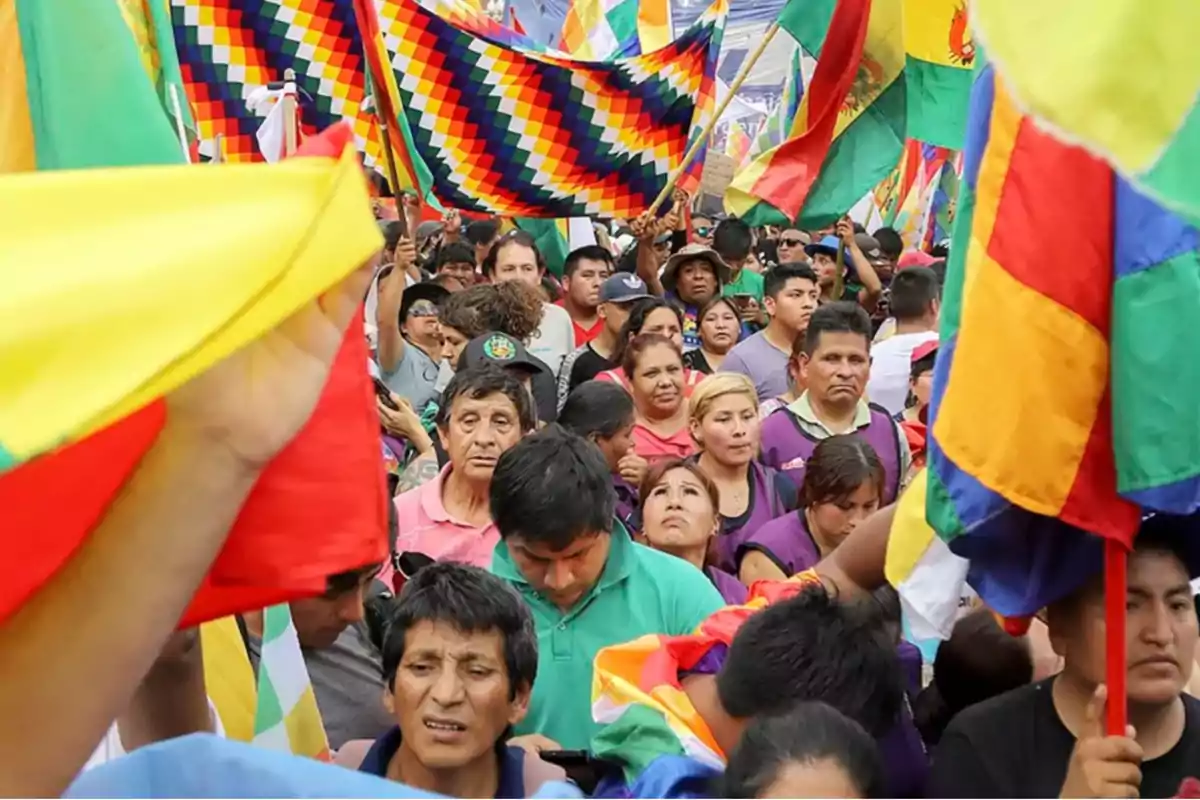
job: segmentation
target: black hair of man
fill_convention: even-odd
[[[856,797],[877,798],[886,796],[885,775],[882,759],[876,742],[859,724],[825,703],[808,702],[799,704],[785,713],[757,718],[748,726],[729,758],[727,766],[714,797],[741,798],[758,798],[779,778],[779,773],[791,763],[808,764],[828,760],[840,767],[858,790]]]
[[[605,263],[611,269],[615,263],[610,251],[598,245],[588,245],[574,249],[569,253],[564,263],[564,276],[572,277],[582,261],[587,260]]]
[[[490,508],[492,517],[502,539],[517,537],[527,542],[543,544],[556,553],[564,550],[580,537],[612,532],[615,502],[608,464],[598,447],[585,439],[555,424],[524,438],[501,456],[495,468],[490,487]]]
[[[508,674],[510,701],[521,689],[532,689],[537,673],[538,649],[536,630],[531,611],[522,598],[501,579],[478,567],[450,562],[441,562],[425,566],[406,582],[395,602],[382,652],[382,665],[385,682],[391,688],[404,655],[408,631],[423,621],[447,623],[463,633],[499,632],[503,639],[504,660]]]
[[[894,262],[898,260],[903,251],[904,247],[903,241],[899,233],[893,227],[881,227],[872,234],[884,255]]]
[[[851,301],[840,301],[820,306],[812,315],[805,335],[804,352],[811,357],[815,352],[820,343],[822,333],[851,333],[863,336],[869,349],[872,337],[872,327],[870,317],[862,307]]]
[[[466,226],[465,235],[468,242],[474,246],[481,246],[492,242],[498,235],[500,228],[500,224],[496,219],[474,220]]]
[[[875,609],[831,597],[822,585],[806,586],[797,596],[774,604],[747,619],[735,636],[716,679],[718,696],[723,709],[734,718],[748,719],[805,701],[824,701],[860,724],[873,736],[883,735],[897,720],[904,688],[895,648],[887,644]]]
[[[764,274],[764,296],[775,298],[785,289],[788,282],[794,279],[800,279],[810,281],[815,286],[818,280],[815,272],[809,265],[797,262],[789,262],[768,269]]]
[[[949,246],[943,242],[939,242],[931,247],[929,252],[933,257],[944,260],[949,258]]]
[[[404,225],[398,221],[391,221],[385,225],[383,231],[385,244],[384,249],[390,252],[394,250],[398,244],[400,239],[404,234]]]
[[[743,261],[749,256],[753,243],[753,237],[751,229],[748,224],[738,218],[727,218],[718,223],[713,232],[713,248],[725,261]]]
[[[537,417],[530,393],[512,373],[493,364],[478,364],[457,371],[441,395],[436,418],[436,425],[443,430],[447,428],[453,412],[454,401],[461,397],[480,400],[494,394],[502,394],[512,402],[517,412],[518,422],[522,431],[528,432],[536,427]]]
[[[632,399],[626,390],[618,384],[608,381],[590,380],[582,383],[570,392],[558,416],[558,423],[569,431],[585,438],[593,434],[609,440],[635,419],[635,409]]]
[[[940,298],[941,289],[938,279],[933,270],[927,267],[913,266],[897,272],[891,282],[889,309],[898,322],[915,322],[932,312],[932,304]]]
[[[475,255],[471,246],[462,242],[454,242],[443,245],[436,256],[436,266],[439,270],[443,265],[457,263],[475,264]]]

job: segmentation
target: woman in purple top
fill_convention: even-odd
[[[747,588],[731,574],[712,565],[709,561],[712,541],[719,527],[718,490],[711,480],[693,463],[679,458],[660,462],[651,467],[642,485],[641,498],[642,530],[638,540],[655,549],[666,552],[688,561],[703,570],[729,605],[741,605],[747,600]]]
[[[736,570],[736,554],[740,546],[762,526],[797,507],[796,489],[785,477],[755,461],[759,449],[761,424],[755,387],[747,376],[736,373],[718,373],[704,379],[693,392],[690,409],[690,432],[700,450],[695,463],[718,487],[721,529],[718,535],[713,564],[731,573]]]
[[[862,520],[878,509],[884,489],[885,471],[877,455],[862,437],[847,434],[830,437],[818,443],[807,466],[800,494],[798,511],[767,523],[748,537],[735,554],[738,575],[747,585],[756,580],[786,578],[811,567],[834,550]]]
[[[604,455],[612,471],[614,491],[616,495],[616,516],[631,534],[640,530],[639,498],[637,489],[646,473],[649,463],[634,451],[632,433],[635,422],[635,412],[632,399],[622,387],[613,383],[593,380],[582,383],[571,392],[558,416],[559,424],[596,444]]]

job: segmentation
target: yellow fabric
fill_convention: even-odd
[[[889,584],[898,588],[913,572],[935,536],[933,529],[926,521],[925,514],[927,483],[927,471],[922,469],[913,479],[911,484],[901,496],[897,504],[887,544],[885,567],[885,575]]]
[[[162,0],[115,0],[128,26],[141,56],[144,66],[151,81],[157,83],[161,67],[161,61],[155,41],[155,37],[148,14],[147,2],[158,2]]]
[[[356,268],[382,246],[357,156],[349,147],[339,160],[304,158],[278,164],[158,167],[12,175],[0,178],[0,216],[5,222],[0,238],[0,370],[6,389],[0,408],[0,442],[19,462],[66,441],[75,441],[158,398],[272,328]],[[89,211],[64,224],[65,201]]]
[[[833,136],[835,140],[851,124],[901,75],[905,65],[905,52],[903,36],[903,0],[872,0],[862,60],[854,89],[839,114]],[[858,86],[863,83],[866,78],[862,93],[858,93]],[[800,130],[793,126],[793,136]]]
[[[1074,137],[1102,150],[1127,172],[1140,173],[1151,167],[1194,105],[1200,85],[1200,49],[1195,46],[1195,35],[1200,29],[1200,3],[1195,0],[972,0],[972,23],[987,53],[1024,108]]]
[[[955,52],[955,47],[964,44],[956,39],[963,36],[969,41],[966,24],[966,5],[964,0],[904,0],[904,41],[907,54],[937,65],[968,69],[970,65],[964,65]]]
[[[649,53],[667,46],[672,42],[673,38],[671,9],[669,0],[640,0],[637,15],[637,28],[642,53]]]
[[[245,742],[252,741],[254,734],[254,721],[257,699],[255,677],[235,618],[230,616],[202,624],[200,628],[202,644],[206,690],[217,710],[228,738]]]
[[[16,0],[0,0],[0,174],[36,170],[36,158],[32,125],[29,113],[26,83],[26,73],[17,19]]]

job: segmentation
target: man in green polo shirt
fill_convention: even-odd
[[[600,649],[651,634],[681,635],[691,633],[705,617],[725,605],[708,578],[690,563],[633,542],[614,517],[614,499],[607,462],[595,445],[554,425],[525,438],[501,457],[493,475],[490,493],[491,514],[501,536],[493,557],[492,572],[513,585],[532,609],[537,627],[539,666],[528,714],[515,731],[519,734],[541,734],[563,749],[586,749],[597,726],[592,719],[591,688],[594,657]]]

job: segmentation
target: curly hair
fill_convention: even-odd
[[[521,341],[528,341],[540,326],[543,313],[543,303],[536,289],[520,282],[512,281],[498,284],[481,284],[451,295],[440,307],[439,320],[442,324],[455,329],[469,340],[492,331],[502,332]]]

